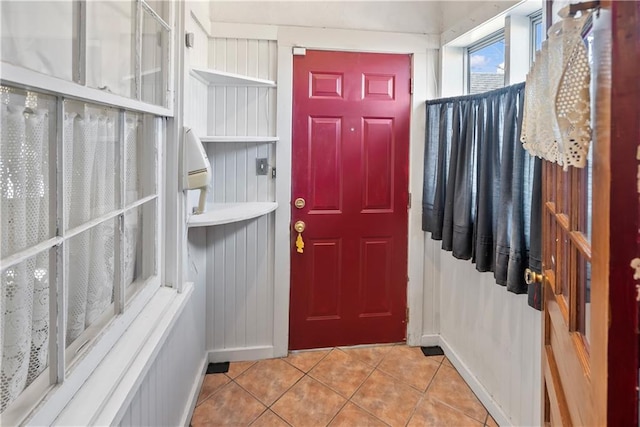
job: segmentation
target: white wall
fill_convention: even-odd
[[[478,273],[471,262],[455,259],[451,254],[440,249],[440,242],[431,240],[429,234],[425,243],[425,265],[429,266],[431,273],[426,273],[425,288],[435,288],[440,296],[439,321],[441,343],[448,355],[497,420],[508,425],[540,425],[541,336],[541,314],[527,305],[527,295],[516,295],[507,291],[505,287],[496,284],[492,273]],[[483,397],[482,390],[488,395]]]
[[[178,426],[189,422],[192,410],[199,391],[206,359],[204,328],[205,292],[205,283],[196,283],[194,291],[167,339],[154,360],[151,367],[136,392],[118,424],[124,426]]]

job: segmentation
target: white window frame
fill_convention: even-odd
[[[505,67],[504,74],[506,75],[507,62],[506,53],[506,41],[504,28],[502,28],[497,31],[466,47],[464,55],[465,67],[465,94],[469,94],[471,86],[471,73],[470,58],[472,54],[480,50],[501,40],[505,42],[505,56],[504,54]],[[507,85],[506,81],[503,87]]]
[[[80,81],[73,82],[50,76],[0,60],[0,84],[56,97],[57,150],[50,150],[49,157],[50,168],[55,169],[56,180],[51,186],[50,197],[55,199],[51,205],[59,222],[62,217],[62,180],[64,167],[62,145],[63,99],[101,105],[118,110],[122,130],[124,123],[125,111],[146,114],[165,118],[164,145],[156,139],[157,154],[155,176],[156,190],[154,195],[144,197],[126,206],[125,201],[109,213],[73,229],[70,237],[61,227],[54,237],[0,260],[0,269],[3,270],[35,255],[48,251],[50,255],[51,278],[49,290],[50,302],[49,325],[49,365],[2,413],[0,425],[16,425],[26,422],[43,400],[50,406],[62,409],[139,314],[163,283],[166,262],[176,262],[170,257],[165,260],[164,234],[165,186],[164,174],[165,166],[164,149],[175,133],[174,106],[173,98],[175,74],[173,57],[176,27],[170,26],[143,0],[131,0],[137,4],[136,44],[140,45],[143,8],[153,16],[169,33],[167,42],[169,51],[165,62],[164,79],[166,86],[167,107],[154,105],[88,87],[82,82],[86,67],[83,53],[76,64]],[[114,304],[108,320],[102,329],[94,335],[82,349],[67,364],[66,357],[70,354],[65,343],[65,322],[66,310],[63,286],[65,286],[63,245],[69,238],[108,220],[120,222],[126,212],[133,211],[154,200],[156,204],[155,243],[155,275],[149,278],[128,301],[123,279],[114,284]],[[176,23],[176,5],[172,0],[169,13],[170,22]],[[86,25],[85,15],[81,13],[74,15],[81,28]],[[119,152],[123,151],[123,132],[119,132],[117,143]],[[82,38],[74,41],[74,48],[82,49],[85,44]],[[142,67],[136,67],[136,77],[139,82]],[[119,158],[122,181],[124,158]],[[78,2],[81,11],[86,5],[86,0]],[[123,228],[117,232],[124,236]],[[140,88],[135,93],[140,98]]]
[[[535,28],[537,24],[543,25],[543,19],[542,8],[529,16],[530,22],[530,42],[529,46],[530,52],[530,64],[534,63],[536,52],[536,33]],[[542,40],[546,39],[545,36],[544,25],[543,27],[542,36]]]

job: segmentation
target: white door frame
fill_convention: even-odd
[[[278,56],[277,134],[280,138],[277,148],[277,161],[278,177],[276,185],[276,200],[279,205],[275,217],[274,338],[274,357],[285,356],[288,350],[289,330],[290,261],[291,182],[292,158],[291,152],[292,134],[293,65],[293,47],[297,46],[309,49],[408,54],[412,55],[412,76],[414,87],[411,103],[411,116],[409,166],[409,190],[412,195],[412,205],[408,217],[408,276],[407,301],[410,313],[407,328],[407,344],[421,346],[423,333],[424,287],[424,247],[425,235],[421,228],[422,222],[421,216],[425,123],[425,100],[436,96],[435,84],[427,84],[436,81],[436,66],[432,62],[439,47],[439,36],[427,35],[297,27],[272,27],[262,26],[262,30],[272,34],[277,28]],[[438,301],[431,301],[429,307],[437,307]]]

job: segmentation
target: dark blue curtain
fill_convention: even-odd
[[[539,272],[541,268],[541,160],[533,158],[526,153],[520,142],[524,93],[524,83],[482,94],[428,101],[427,112],[423,199],[423,230],[431,233],[433,239],[442,241],[442,248],[453,253],[454,257],[474,262],[478,271],[493,272],[497,283],[516,293],[529,293],[529,304],[540,309],[540,286],[527,287],[524,281],[524,272],[527,267]]]

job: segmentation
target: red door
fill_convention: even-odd
[[[290,349],[298,349],[404,341],[406,329],[408,165],[410,114],[410,55],[307,51],[306,56],[294,56],[293,97],[292,202]],[[305,228],[301,235],[304,246],[302,254],[296,250],[298,233],[292,227],[298,221],[304,221]],[[304,207],[296,208],[295,199],[304,199]]]

